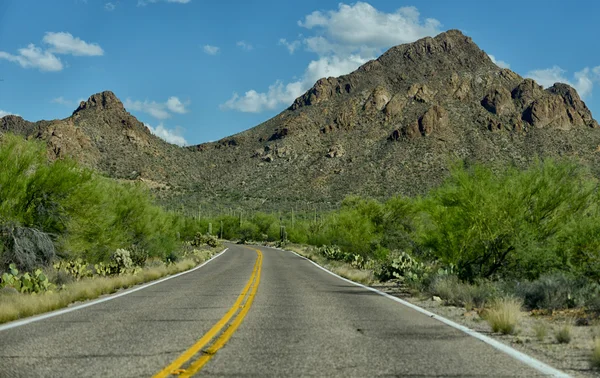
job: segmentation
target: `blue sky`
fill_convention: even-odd
[[[462,0],[458,1],[432,0],[347,2],[315,0],[289,1],[113,0],[1,0],[0,5],[0,80],[0,115],[18,114],[29,120],[65,118],[77,107],[77,102],[103,90],[112,90],[125,104],[127,109],[159,136],[177,144],[195,144],[219,139],[257,125],[282,111],[320,77],[345,74],[394,45],[409,42],[450,29],[461,29],[498,62],[523,76],[532,77],[546,87],[559,80],[575,86],[596,117],[600,114],[600,52],[597,41],[597,16],[600,12],[600,1],[553,1],[535,2],[506,0],[501,3]]]

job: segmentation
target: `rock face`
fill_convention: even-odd
[[[525,167],[537,157],[573,157],[587,164],[600,177],[600,131],[587,106],[570,86],[561,83],[545,89],[507,69],[501,69],[467,36],[455,30],[394,47],[346,76],[323,78],[278,115],[253,128],[211,143],[180,149],[153,136],[145,126],[128,113],[113,92],[102,92],[81,103],[72,116],[64,120],[31,123],[13,115],[0,119],[0,131],[10,130],[47,141],[52,158],[72,156],[112,176],[122,178],[140,177],[144,180],[167,183],[171,191],[163,190],[158,193],[171,203],[202,207],[221,206],[276,209],[337,203],[350,193],[382,198],[400,193],[407,195],[422,194],[440,183],[448,175],[448,165],[453,161],[482,162],[502,167],[508,165]]]

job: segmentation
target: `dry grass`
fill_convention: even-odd
[[[571,342],[572,338],[572,328],[570,324],[563,324],[555,333],[555,338],[558,343],[563,344],[567,344]]]
[[[593,369],[600,369],[600,338],[596,338],[594,341],[594,344],[590,358],[590,364]]]
[[[548,328],[547,324],[541,321],[537,321],[533,326],[533,330],[535,333],[536,339],[541,342],[545,339],[548,333]]]
[[[285,246],[285,249],[298,253],[300,255],[305,257],[336,274],[347,279],[367,285],[372,284],[375,280],[373,270],[353,268],[351,264],[338,261],[329,260],[322,256],[314,247],[302,247],[293,245]]]
[[[337,267],[332,267],[330,270],[336,274],[352,281],[358,282],[364,284],[371,284],[374,280],[373,272],[369,270],[363,270],[354,268],[349,266],[349,264],[345,264]]]
[[[0,294],[0,323],[6,322],[66,307],[71,303],[93,299],[106,294],[110,294],[122,289],[153,280],[169,275],[188,270],[202,262],[198,260],[187,259],[172,265],[149,267],[134,275],[130,274],[110,277],[96,277],[85,279],[65,285],[65,288],[59,291],[36,295],[26,294]]]
[[[496,300],[488,311],[485,317],[493,332],[499,332],[503,334],[515,334],[520,320],[522,303],[520,300],[513,298],[501,298],[503,299]]]

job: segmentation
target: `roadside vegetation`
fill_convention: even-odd
[[[421,197],[396,196],[384,202],[353,196],[346,198],[337,210],[324,213],[308,212],[228,214],[202,219],[206,228],[208,224],[219,225],[219,230],[226,239],[269,244],[279,246],[307,246],[295,250],[342,276],[364,283],[393,281],[398,283],[407,294],[436,298],[446,305],[463,307],[468,311],[475,310],[495,333],[520,336],[523,311],[540,318],[540,325],[526,331],[527,338],[544,341],[550,331],[554,343],[569,343],[573,337],[571,325],[552,327],[542,322],[543,318],[563,313],[576,313],[582,325],[598,323],[600,308],[600,195],[597,179],[576,162],[546,160],[537,162],[524,171],[511,167],[499,170],[479,165],[456,164],[452,167],[450,176],[442,185]]]
[[[81,167],[71,160],[48,161],[46,147],[43,143],[31,141],[9,134],[1,134],[0,139],[0,323],[65,306],[74,301],[85,300],[190,268],[212,256],[218,246],[216,237],[204,234],[197,219],[166,211],[155,205],[149,192],[141,185],[118,182]]]
[[[454,305],[480,307],[501,297],[510,296],[521,300],[526,310],[555,310],[584,307],[591,310],[600,310],[600,193],[597,180],[576,162],[539,161],[526,170],[513,168],[497,171],[478,165],[469,167],[458,164],[452,167],[450,176],[441,186],[422,197],[412,198],[397,196],[383,203],[372,199],[353,197],[346,198],[338,210],[320,214],[299,213],[226,215],[200,219],[201,228],[206,229],[211,225],[226,239],[258,242],[307,244],[313,246],[315,253],[327,260],[344,262],[355,268],[371,270],[378,281],[399,280],[409,289],[429,292]]]

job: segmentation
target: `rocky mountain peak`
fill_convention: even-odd
[[[124,107],[122,103],[113,92],[109,91],[103,91],[103,92],[95,94],[89,97],[87,101],[80,102],[79,107],[72,113],[75,114],[86,109],[90,109],[94,108],[98,110],[103,109],[109,109],[124,110]]]

